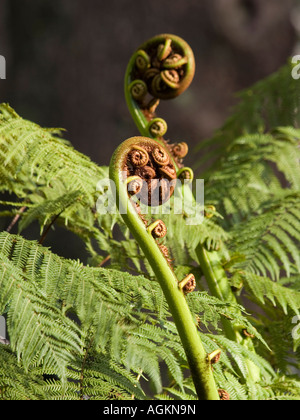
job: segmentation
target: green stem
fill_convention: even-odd
[[[226,276],[224,276],[224,272],[223,268],[220,263],[218,254],[216,251],[212,252],[207,251],[202,244],[199,244],[196,249],[196,253],[201,268],[205,277],[207,284],[212,295],[216,297],[225,302],[229,303],[236,304],[236,299],[229,285],[228,280]],[[239,341],[238,333],[235,330],[231,322],[226,319],[222,321],[225,334],[230,339],[235,341]]]
[[[210,364],[195,323],[188,306],[184,295],[178,286],[178,281],[176,277],[151,234],[147,230],[128,197],[127,188],[122,176],[124,157],[128,152],[130,146],[137,144],[140,138],[132,138],[123,143],[116,151],[113,156],[110,166],[110,177],[115,184],[118,197],[118,206],[121,211],[123,219],[143,251],[151,266],[163,291],[165,297],[168,304],[184,348],[190,368],[198,397],[202,400],[219,400],[219,396],[213,376]]]
[[[211,293],[214,296],[225,302],[232,304],[233,306],[237,304],[236,298],[231,289],[225,272],[220,262],[218,252],[215,251],[211,252],[207,251],[202,244],[199,244],[196,249],[197,257]],[[224,332],[227,338],[242,344],[251,351],[255,352],[255,351],[252,341],[249,337],[243,337],[241,334],[241,326],[224,318],[222,321]],[[247,359],[246,363],[248,371],[249,379],[255,382],[259,381],[260,377],[260,370],[252,361]],[[240,311],[237,307],[236,311],[237,315],[240,315]]]

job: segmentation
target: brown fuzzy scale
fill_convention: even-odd
[[[134,195],[138,194],[141,190],[143,185],[143,183],[142,179],[136,179],[132,181],[128,184],[128,191],[130,195]]]
[[[172,264],[173,260],[169,257],[169,252],[168,248],[164,245],[162,244],[158,244],[159,247],[163,255],[171,268],[172,268]]]
[[[220,399],[221,400],[230,400],[230,396],[228,392],[227,391],[223,389],[219,389],[218,391]]]

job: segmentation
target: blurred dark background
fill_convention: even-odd
[[[299,9],[296,0],[113,0],[106,1],[91,0],[0,0],[0,55],[5,56],[7,64],[7,79],[0,81],[0,102],[7,102],[22,116],[45,126],[63,127],[67,129],[66,138],[72,142],[73,146],[101,165],[108,165],[113,151],[120,142],[138,133],[126,107],[123,91],[124,74],[130,56],[145,40],[160,33],[174,33],[184,38],[193,48],[196,60],[196,74],[192,86],[180,98],[161,105],[158,112],[169,124],[168,137],[174,141],[185,140],[192,146],[221,126],[236,101],[235,93],[277,70],[296,52],[299,28]],[[192,154],[186,158],[187,165],[192,164]]]

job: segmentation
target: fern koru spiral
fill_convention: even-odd
[[[155,139],[158,142],[167,150],[174,165],[179,178],[185,178],[190,179],[193,177],[191,169],[187,168],[183,168],[182,160],[188,154],[188,147],[187,143],[182,141],[171,145],[164,137],[166,135],[168,127],[166,121],[156,115],[156,111],[159,105],[161,99],[165,100],[174,98],[184,92],[189,86],[193,79],[195,71],[195,62],[193,53],[189,45],[183,40],[176,36],[168,34],[163,34],[152,38],[140,46],[131,59],[127,69],[125,80],[125,94],[128,106],[135,121],[142,135]],[[175,176],[166,172],[167,178]],[[168,167],[163,169],[168,172]]]
[[[177,179],[193,179],[192,170],[184,167],[183,160],[189,149],[185,142],[170,144],[164,137],[167,131],[167,123],[155,114],[160,100],[174,98],[184,91],[190,84],[194,75],[194,57],[191,49],[185,41],[174,35],[163,34],[152,38],[141,46],[132,57],[127,68],[125,79],[125,95],[129,109],[141,135],[126,140],[116,149],[110,164],[110,178],[115,183],[118,200],[117,205],[127,226],[149,262],[166,298],[185,351],[197,393],[200,399],[219,399],[210,364],[195,323],[186,301],[186,294],[192,292],[196,285],[195,277],[191,274],[179,281],[175,275],[166,245],[161,242],[167,234],[167,229],[163,220],[154,220],[148,221],[142,211],[142,205],[153,207],[160,206],[167,202],[173,193]]]

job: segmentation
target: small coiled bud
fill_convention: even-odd
[[[139,50],[136,54],[135,64],[138,69],[143,72],[147,70],[150,66],[151,65],[151,61],[149,55],[143,50]]]
[[[163,80],[162,78],[162,74],[160,72],[154,76],[152,81],[151,84],[151,94],[155,97],[160,97],[162,93],[166,90],[166,85]]]
[[[212,352],[213,353],[208,354],[207,358],[208,360],[211,365],[215,364],[219,362],[221,357],[221,351],[222,350],[218,349]]]
[[[207,205],[204,210],[204,214],[207,219],[209,219],[213,217],[215,212],[216,212],[216,210],[215,206],[211,205]]]
[[[162,80],[166,85],[172,89],[177,89],[179,86],[180,78],[178,72],[174,69],[168,69],[170,70],[165,70],[160,73],[160,76]]]
[[[156,76],[160,74],[160,73],[159,69],[155,68],[152,68],[152,67],[148,69],[147,70],[144,75],[143,77],[145,80],[147,82],[152,79]]]
[[[141,80],[134,80],[129,86],[129,90],[133,98],[137,101],[142,101],[143,99],[146,95],[148,90],[145,82]]]
[[[140,147],[136,146],[135,146],[131,152],[129,154],[131,162],[135,167],[141,167],[146,166],[149,160],[149,156],[147,152],[147,151]]]
[[[167,38],[164,44],[159,44],[158,48],[157,49],[157,57],[159,61],[163,61],[164,60],[169,56],[172,51],[172,47],[171,46],[172,40],[169,38]]]
[[[172,154],[176,157],[181,159],[185,157],[188,153],[188,146],[186,142],[181,142],[174,145],[173,144],[172,150]]]
[[[167,229],[166,226],[162,220],[157,220],[157,221],[150,225],[147,230],[155,239],[159,238],[163,238],[165,237],[167,233]]]
[[[127,183],[128,187],[127,187],[129,195],[135,195],[139,193],[142,189],[143,185],[143,181],[140,177],[136,176],[132,176],[132,177],[127,178]]]
[[[155,162],[158,164],[163,166],[168,165],[169,161],[169,156],[166,150],[165,150],[159,146],[158,146],[154,148],[152,152],[152,156]]]
[[[189,274],[189,275],[179,282],[179,286],[180,290],[182,290],[183,293],[186,294],[190,293],[194,291],[196,287],[196,280],[194,275],[193,274]]]
[[[177,174],[178,179],[179,179],[183,182],[188,183],[192,182],[194,177],[194,174],[191,168],[185,167],[181,169],[180,169]]]
[[[176,179],[177,175],[176,174],[176,170],[172,167],[166,165],[160,168],[159,169],[159,173],[164,177],[169,180],[171,180]]]
[[[166,121],[160,118],[153,118],[155,119],[151,120],[148,126],[148,128],[150,135],[157,138],[158,137],[162,137],[166,134],[167,130],[167,125]]]
[[[230,396],[228,392],[227,391],[223,389],[219,389],[218,392],[220,399],[221,400],[230,400]]]
[[[163,66],[164,68],[169,69],[176,69],[186,64],[188,61],[187,57],[181,55],[177,53],[176,53],[174,54],[173,54],[165,60],[164,59]]]

